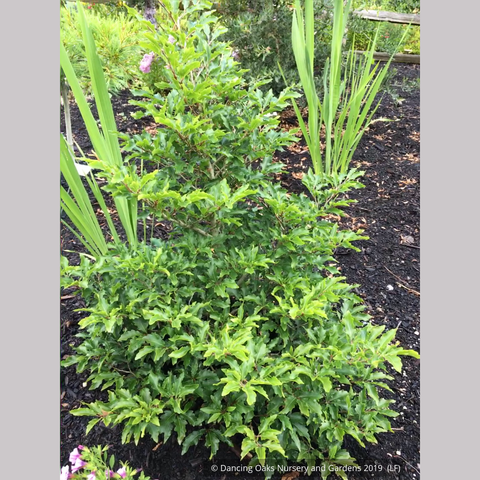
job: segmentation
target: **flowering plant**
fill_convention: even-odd
[[[150,54],[145,54],[141,62],[139,67],[142,72],[144,73],[148,73],[150,72],[151,64],[155,56],[153,52],[150,52]]]
[[[140,476],[135,480],[149,480],[150,477],[145,476],[141,469],[131,469],[128,464],[124,464],[114,472],[115,457],[112,455],[108,460],[107,455],[108,446],[97,446],[90,448],[80,445],[70,453],[69,459],[70,465],[66,465],[61,468],[60,480],[81,480],[120,479],[133,480],[135,475],[140,472]]]

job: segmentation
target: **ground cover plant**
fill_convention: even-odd
[[[343,231],[324,218],[349,203],[339,196],[359,184],[347,174],[328,177],[308,173],[303,181],[310,195],[291,195],[271,180],[281,167],[273,162],[273,152],[292,141],[292,135],[277,131],[278,121],[275,115],[293,95],[287,92],[278,98],[254,88],[245,89],[228,45],[211,41],[222,29],[215,31],[215,16],[196,7],[210,4],[194,1],[181,12],[174,1],[169,10],[173,20],[169,30],[152,39],[152,52],[168,65],[163,95],[143,91],[144,100],[135,103],[164,127],[155,139],[124,137],[124,146],[129,154],[122,165],[101,158],[90,163],[106,181],[105,192],[138,205],[144,222],[139,243],[109,243],[107,253],[96,253],[94,262],[84,255],[79,266],[64,266],[64,286],[77,286],[86,300],[88,316],[82,322],[81,343],[64,365],[74,364],[88,373],[90,386],[108,390],[109,400],[91,403],[75,413],[96,417],[89,423],[122,424],[122,439],[139,441],[144,434],[166,441],[173,433],[185,451],[201,439],[215,455],[221,442],[233,444],[233,438],[243,437],[241,454],[265,466],[300,460],[313,468],[316,462],[347,464],[352,462],[342,445],[347,434],[361,443],[375,441],[375,434],[390,429],[390,401],[379,398],[377,387],[387,388],[386,362],[399,371],[401,355],[416,355],[392,343],[396,331],[370,325],[360,300],[335,267],[334,250],[363,238],[361,232]],[[168,220],[174,228],[168,243],[146,235],[148,223],[156,218]],[[224,82],[211,81],[214,74]]]

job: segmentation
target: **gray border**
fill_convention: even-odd
[[[478,181],[479,177],[478,156],[479,123],[478,66],[478,42],[480,3],[472,1],[456,4],[446,1],[422,0],[421,49],[422,61],[421,84],[421,228],[421,290],[422,344],[421,377],[421,459],[422,473],[425,480],[460,478],[478,478],[478,422],[476,387],[479,376],[477,369],[479,320],[478,308],[474,303],[478,298],[478,277],[479,259],[476,232],[478,217]]]
[[[58,379],[59,357],[59,221],[59,145],[58,140],[59,118],[59,3],[53,2],[5,2],[2,6],[2,27],[0,31],[2,50],[1,88],[2,116],[0,135],[2,141],[1,156],[2,163],[1,184],[2,207],[1,246],[2,259],[1,308],[1,354],[2,380],[1,384],[2,478],[59,478],[59,392]]]

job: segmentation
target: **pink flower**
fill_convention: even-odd
[[[85,447],[82,445],[78,445],[78,450],[83,450]]]
[[[69,470],[69,466],[67,465],[63,467],[62,467],[61,471],[60,480],[68,480],[68,479],[70,475]]]
[[[93,471],[88,475],[87,480],[96,480],[96,476],[94,471]]]
[[[70,463],[74,464],[77,460],[77,459],[81,458],[81,454],[79,452],[77,448],[75,448],[70,454],[69,459]]]
[[[110,470],[106,470],[106,478],[108,479],[112,478],[113,474],[114,476],[115,474],[114,472]]]
[[[117,469],[117,474],[118,474],[123,478],[125,478],[127,474],[126,471],[125,467],[121,467],[118,471]]]
[[[154,53],[150,51],[150,54],[145,54],[141,62],[140,63],[140,70],[144,73],[149,73],[150,71],[150,67],[154,57]]]
[[[86,464],[87,466],[87,462],[84,462],[81,458],[77,458],[74,465],[72,467],[72,473],[74,473],[85,466]]]
[[[171,35],[169,35],[168,38],[168,42],[172,44],[175,44],[175,38]]]

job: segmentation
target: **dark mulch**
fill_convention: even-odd
[[[364,300],[375,324],[385,325],[387,329],[398,328],[397,339],[403,347],[420,351],[419,284],[420,207],[419,118],[420,94],[418,87],[420,65],[397,64],[393,81],[395,94],[384,97],[375,117],[392,120],[374,123],[361,141],[354,158],[354,165],[365,172],[362,182],[365,188],[351,192],[350,197],[358,201],[345,209],[346,216],[339,220],[342,227],[363,228],[370,239],[356,243],[362,252],[337,251],[337,259],[349,283],[358,284],[357,292]],[[236,453],[224,446],[212,461],[206,449],[198,445],[181,457],[181,448],[173,438],[165,444],[157,445],[149,438],[142,439],[138,445],[122,445],[120,440],[121,430],[98,425],[85,437],[85,431],[89,418],[72,416],[69,411],[97,398],[105,398],[105,393],[87,390],[83,385],[87,375],[77,375],[73,366],[61,371],[61,465],[67,464],[69,452],[78,445],[110,445],[110,451],[118,459],[140,468],[153,479],[221,479],[262,478],[257,474],[222,472],[221,465],[242,465]],[[349,479],[420,479],[420,368],[418,360],[405,356],[403,373],[390,372],[394,379],[390,384],[393,392],[384,392],[384,397],[395,399],[394,409],[401,414],[391,422],[395,433],[378,434],[378,444],[369,444],[364,449],[352,439],[345,442],[346,447],[362,467],[362,471],[348,473]],[[74,310],[83,306],[82,300],[64,291],[61,303],[61,357],[71,353],[70,344],[77,344],[78,321],[84,314]],[[302,191],[301,177],[311,164],[304,142],[300,141],[280,156],[289,171],[279,179],[290,191]],[[112,99],[120,132],[133,132],[154,126],[149,120],[133,120],[129,114],[136,109],[127,103],[130,97],[127,91]],[[86,153],[91,147],[78,110],[72,105],[74,138]],[[61,250],[80,250],[79,242],[62,226]],[[296,126],[295,114],[287,110],[283,115],[283,127]],[[297,478],[320,478],[320,474],[316,473],[309,477],[301,475]],[[219,468],[216,474],[212,474],[212,466]],[[74,260],[75,254],[68,253],[69,258]]]

